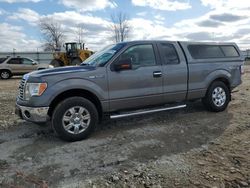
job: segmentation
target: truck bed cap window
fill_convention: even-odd
[[[228,46],[230,45],[226,46],[221,46],[221,48],[226,57],[238,57],[239,55],[239,54],[235,48],[234,46]]]
[[[223,58],[238,57],[239,55],[239,54],[233,45],[202,45],[198,44],[200,45],[189,45],[188,48],[189,52],[194,59],[204,59],[219,58]]]

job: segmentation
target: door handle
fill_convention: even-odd
[[[156,71],[154,72],[153,73],[153,77],[161,77],[162,76],[162,72],[160,71]]]

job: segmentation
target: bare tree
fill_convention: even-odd
[[[111,17],[112,24],[111,26],[112,34],[112,38],[116,43],[125,41],[128,37],[129,33],[131,30],[131,26],[129,25],[128,18],[127,14],[122,12],[118,12],[120,13],[112,14]]]
[[[76,29],[76,33],[75,31],[76,37],[76,41],[78,41],[80,43],[84,43],[84,39],[83,41],[84,37],[84,32],[85,32],[82,25],[78,25]]]
[[[41,33],[42,33],[43,37],[46,42],[44,46],[44,50],[47,51],[52,51],[56,50],[61,49],[62,43],[63,45],[63,40],[65,36],[63,31],[62,28],[61,24],[58,23],[53,20],[47,18],[45,19],[41,19],[39,24]]]

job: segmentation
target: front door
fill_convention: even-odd
[[[25,71],[25,73],[28,73],[38,69],[38,64],[30,59],[26,58],[22,58],[22,61],[23,67]]]
[[[159,104],[163,102],[163,88],[162,67],[157,60],[155,52],[156,49],[153,43],[149,43],[145,44],[141,44],[135,45],[128,47],[113,63],[130,58],[132,62],[132,69],[128,70],[118,71],[112,70],[112,64],[108,68],[108,81],[109,89],[110,107],[110,111],[116,111],[122,109],[129,109]]]

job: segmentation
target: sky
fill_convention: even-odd
[[[128,16],[128,22],[130,27],[130,31],[128,40],[170,40],[201,41],[236,42],[242,50],[250,48],[250,0],[0,0],[0,51],[12,51],[14,48],[17,51],[41,51],[44,41],[38,25],[40,19],[49,19],[61,25],[65,36],[65,41],[76,41],[78,28],[83,27],[83,39],[87,47],[95,52],[107,45],[114,43],[111,38],[111,15],[122,12]]]

